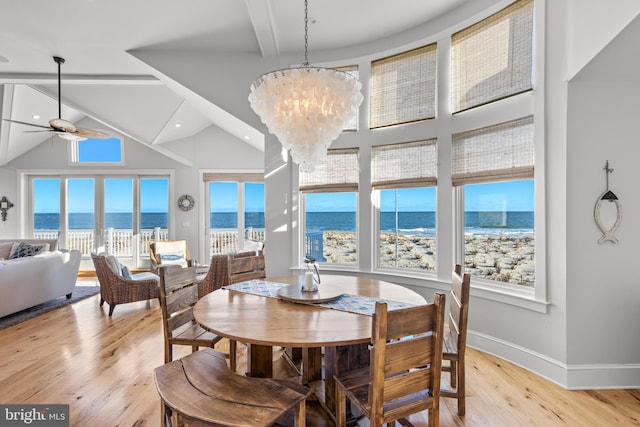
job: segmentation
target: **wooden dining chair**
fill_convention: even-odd
[[[429,427],[439,426],[439,404],[445,298],[444,294],[435,293],[434,303],[402,309],[389,311],[385,302],[376,302],[372,328],[372,341],[370,353],[370,366],[334,376],[336,386],[336,424],[343,427],[346,423],[346,403],[347,399],[367,417],[372,427],[378,427],[421,411],[428,410]]]
[[[160,280],[160,301],[163,321],[164,339],[164,355],[165,363],[171,362],[173,358],[173,345],[186,345],[192,347],[192,351],[196,351],[200,347],[212,347],[223,338],[202,328],[195,320],[193,313],[193,306],[198,300],[198,292],[195,267],[182,268],[175,266],[165,266],[158,269]],[[236,370],[236,354],[231,350],[229,355],[231,370]]]
[[[306,399],[311,393],[309,388],[291,380],[247,377],[233,373],[228,368],[223,354],[214,349],[206,348],[156,368],[154,372],[155,385],[162,401],[161,412],[161,426],[182,426],[186,424],[192,426],[263,426],[272,425],[277,421],[287,421],[286,425],[291,425],[289,418],[282,420],[289,412],[293,412],[293,426],[300,427],[305,425],[306,411]]]
[[[458,402],[458,416],[464,416],[466,411],[465,368],[466,341],[468,318],[468,312],[470,296],[470,274],[462,274],[462,265],[456,265],[452,273],[449,309],[448,325],[444,331],[443,354],[443,360],[449,363],[443,365],[442,370],[450,373],[450,381],[451,389],[441,388],[441,396],[445,397],[456,398]]]
[[[236,254],[230,254],[228,257],[228,264],[229,284],[239,283],[244,281],[258,279],[266,279],[265,260],[263,253],[247,252],[248,253]]]

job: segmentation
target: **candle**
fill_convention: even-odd
[[[309,271],[308,270],[305,274],[304,279],[303,290],[309,291],[313,290],[314,286],[313,277],[313,272]]]

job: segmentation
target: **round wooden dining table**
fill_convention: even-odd
[[[332,408],[332,384],[333,373],[358,367],[353,364],[369,361],[366,345],[371,341],[372,315],[360,314],[321,306],[317,304],[299,303],[288,298],[270,297],[223,288],[203,296],[194,307],[195,320],[206,329],[218,335],[247,344],[247,376],[272,377],[273,347],[302,348],[303,371],[302,378],[304,383],[322,379],[323,364],[322,351],[324,347],[324,373],[327,404]],[[380,280],[349,276],[324,274],[321,279],[320,289],[324,292],[362,296],[416,305],[427,303],[421,295],[405,287]],[[268,278],[264,281],[297,286],[298,276]],[[353,354],[358,352],[367,354]]]

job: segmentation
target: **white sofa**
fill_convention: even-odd
[[[66,251],[56,250],[57,241],[40,239],[5,239],[0,241],[0,245],[11,242],[40,243],[49,243],[49,250],[33,256],[13,259],[5,259],[0,261],[0,318],[64,295],[70,299],[75,286],[82,254],[78,250]]]

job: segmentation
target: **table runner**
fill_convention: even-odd
[[[365,296],[348,294],[344,294],[331,302],[317,303],[300,301],[299,303],[317,306],[360,314],[371,315],[375,312],[375,303],[378,301],[388,303],[388,309],[392,310],[416,306],[417,304],[388,300]],[[226,286],[222,289],[233,290],[267,297],[278,298],[278,290],[282,287],[291,285],[282,283],[257,280],[252,280]]]

